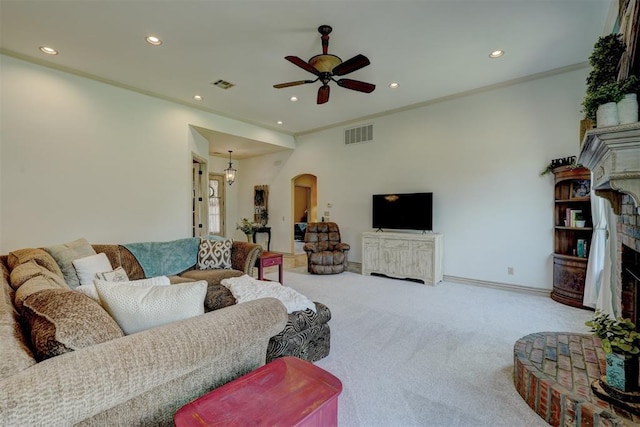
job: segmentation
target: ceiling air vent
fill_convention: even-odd
[[[224,89],[228,89],[236,85],[234,85],[234,84],[224,80],[220,79],[212,83],[214,85],[220,88]]]
[[[349,145],[359,143],[369,142],[373,141],[373,125],[371,124],[353,128],[345,129],[345,145]]]

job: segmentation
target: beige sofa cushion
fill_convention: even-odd
[[[48,289],[71,290],[61,277],[49,271],[32,260],[27,263],[22,264],[12,271],[11,277],[12,283],[15,279],[20,284],[15,293],[14,300],[14,305],[17,311],[21,314],[24,300],[32,294],[44,290]]]
[[[23,334],[19,321],[19,317],[12,304],[14,292],[8,283],[8,273],[4,265],[0,262],[0,344],[0,380],[14,375],[19,372],[37,363]]]
[[[8,265],[11,271],[20,265],[33,260],[39,265],[45,268],[60,277],[63,277],[62,271],[53,257],[48,253],[42,249],[34,248],[26,248],[10,252],[7,258]],[[12,285],[16,290],[19,285],[15,286],[12,282]]]
[[[201,280],[205,280],[210,285],[218,285],[224,278],[238,277],[244,274],[242,271],[230,269],[216,269],[214,270],[189,270],[184,272],[180,274],[181,277],[186,278],[192,279],[197,281]]]
[[[62,275],[58,275],[39,263],[34,258],[24,263],[17,265],[11,272],[10,277],[11,285],[16,291],[27,281],[35,277],[43,275],[54,279],[59,279],[63,283]]]
[[[29,325],[32,345],[36,352],[37,357],[41,360],[124,336],[122,331],[117,324],[101,306],[86,295],[69,290],[53,289],[47,289],[32,294],[24,300],[23,309],[23,314]]]

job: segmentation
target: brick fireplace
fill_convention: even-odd
[[[621,302],[622,308],[621,313],[624,318],[631,318],[640,329],[640,215],[638,215],[631,197],[625,194],[622,199],[621,212],[616,225],[619,245],[618,258],[618,265],[620,265],[619,284],[619,289],[621,289]]]
[[[594,384],[598,384],[605,371],[605,355],[599,339],[589,334],[578,334],[555,332],[541,332],[526,336],[517,341],[514,347],[514,381],[517,391],[535,412],[551,425],[574,426],[615,426],[640,425],[640,414],[637,409],[616,398],[604,400],[591,390]],[[585,136],[578,159],[579,163],[592,171],[592,186],[598,196],[606,198],[609,202],[608,207],[615,216],[609,215],[608,234],[612,251],[604,255],[609,259],[613,258],[610,275],[603,277],[603,286],[615,285],[613,304],[619,314],[632,319],[640,329],[640,122],[631,124],[588,130]]]
[[[612,240],[610,243],[617,251],[616,261],[612,267],[611,281],[615,284],[618,313],[633,320],[640,328],[640,289],[637,288],[638,261],[640,249],[640,122],[630,124],[587,130],[577,161],[592,171],[592,186],[598,196],[607,198],[617,221],[609,226],[608,234]]]

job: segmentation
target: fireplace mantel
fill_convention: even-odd
[[[615,213],[619,216],[621,203],[622,193],[630,195],[634,202],[636,209],[640,211],[640,121],[636,123],[592,129],[586,132],[578,158],[578,162],[592,171],[593,175],[592,187],[596,190],[596,194],[609,200]]]

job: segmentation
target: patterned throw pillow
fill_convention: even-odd
[[[203,239],[200,243],[198,254],[197,268],[200,270],[223,269],[231,269],[231,256],[232,242],[231,240],[217,241]]]
[[[126,272],[122,266],[118,266],[115,270],[95,273],[94,279],[97,279],[109,282],[125,282],[129,281],[129,279]]]
[[[30,327],[32,343],[39,361],[71,351],[75,350],[124,336],[123,332],[111,316],[97,303],[90,298],[80,293],[69,290],[47,289],[35,293],[26,298],[24,302],[24,315]]]

